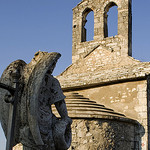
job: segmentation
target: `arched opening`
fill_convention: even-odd
[[[89,8],[87,9],[83,12],[82,19],[82,29],[81,42],[89,41],[93,40],[94,34],[94,12],[90,9]]]
[[[118,34],[118,8],[117,10],[118,6],[113,2],[109,3],[105,8],[104,13],[104,35],[105,39],[107,37],[114,36]]]

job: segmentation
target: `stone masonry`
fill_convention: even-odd
[[[132,53],[132,27],[131,0],[112,0],[114,1],[108,0],[82,0],[82,2],[77,5],[73,10],[73,33],[72,54],[72,61],[75,62],[81,58],[83,58],[99,46],[106,50],[115,52],[118,55],[125,56],[130,55],[131,57]],[[104,38],[108,36],[107,21],[107,13],[112,6],[118,6],[118,33],[119,34],[114,37],[108,38]],[[86,30],[84,27],[86,23],[86,17],[90,11],[94,11],[94,40],[89,42],[86,42]]]
[[[150,99],[150,88],[149,86],[150,80],[149,76],[150,72],[150,62],[141,62],[132,58],[132,14],[131,10],[132,6],[132,0],[82,0],[73,10],[73,27],[72,60],[73,63],[64,71],[57,78],[60,82],[62,87],[65,94],[66,95],[73,92],[78,93],[90,99],[95,101],[99,104],[104,105],[108,108],[112,109],[116,112],[124,114],[127,117],[136,120],[138,123],[138,128],[136,128],[136,132],[134,134],[134,141],[135,145],[131,148],[134,149],[150,150],[149,135],[150,135],[149,131],[150,127],[149,123]],[[107,13],[111,7],[116,6],[118,7],[118,34],[113,37],[108,37],[107,18]],[[86,22],[86,17],[92,10],[94,13],[94,41],[86,41],[86,30],[85,26]],[[73,123],[73,131],[78,132],[78,129],[74,127]],[[81,119],[81,117],[79,116],[76,118]],[[75,119],[74,122],[78,122]],[[93,150],[97,149],[93,147]],[[81,140],[76,140],[79,142]],[[93,146],[95,144],[93,141]],[[125,149],[130,149],[129,147]]]
[[[80,95],[77,93],[66,93],[66,99],[65,99],[68,111],[69,116],[73,119],[72,130],[72,142],[71,146],[68,150],[114,150],[112,149],[119,150],[139,150],[138,142],[135,142],[137,138],[140,142],[141,140],[141,136],[136,133],[136,130],[138,130],[138,125],[139,125],[137,121],[127,118],[125,115],[118,113],[113,110],[95,102],[88,98],[86,98],[82,95]],[[53,107],[53,111],[57,117],[59,117],[58,113],[55,108],[56,107]]]
[[[72,46],[72,64],[63,72],[57,77],[66,96],[66,100],[69,116],[73,119],[72,130],[72,144],[69,150],[146,150],[150,149],[150,123],[150,77],[150,62],[141,62],[132,58],[132,0],[82,0],[73,10],[73,24],[72,28],[73,33]],[[112,37],[108,37],[107,21],[108,17],[107,13],[112,6],[118,6],[118,34]],[[92,10],[94,13],[94,41],[86,41],[86,30],[85,26],[87,16]]]
[[[134,126],[131,125],[124,122],[114,122],[116,121],[111,122],[110,120],[98,120],[94,119],[90,120],[84,119],[86,120],[74,120],[72,127],[73,136],[72,145],[69,150],[74,150],[72,149],[79,150],[124,150],[132,150],[132,149],[136,150],[136,148],[134,148]]]

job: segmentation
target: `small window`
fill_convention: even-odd
[[[92,41],[94,36],[94,12],[90,9],[86,9],[83,14],[82,19],[82,33],[81,42],[90,41]]]
[[[116,4],[112,2],[110,3],[105,7],[104,18],[104,35],[105,39],[107,37],[114,36],[118,34],[118,12],[117,8],[118,8]]]

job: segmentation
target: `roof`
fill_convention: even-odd
[[[62,73],[58,76],[57,77],[61,84],[62,89],[64,90],[76,88],[90,87],[91,86],[101,84],[111,83],[122,80],[133,80],[146,78],[147,74],[148,76],[150,72],[150,62],[141,62],[129,56],[117,56],[117,54],[100,48],[98,48],[84,58],[76,62],[71,65]]]

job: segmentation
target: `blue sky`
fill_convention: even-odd
[[[71,64],[72,46],[72,8],[76,6],[81,0],[0,0],[0,76],[4,69],[13,61],[18,59],[22,59],[28,63],[29,63],[33,56],[35,52],[39,50],[51,52],[55,51],[60,53],[63,55],[59,61],[55,70],[54,75],[57,75],[62,72],[65,68]],[[132,52],[134,58],[143,61],[150,61],[150,28],[149,30],[150,24],[150,11],[149,13],[150,0],[144,0],[144,4],[142,0],[133,0],[132,8],[133,14],[133,48]],[[0,127],[0,150],[4,150],[5,144],[5,139],[2,131]]]

